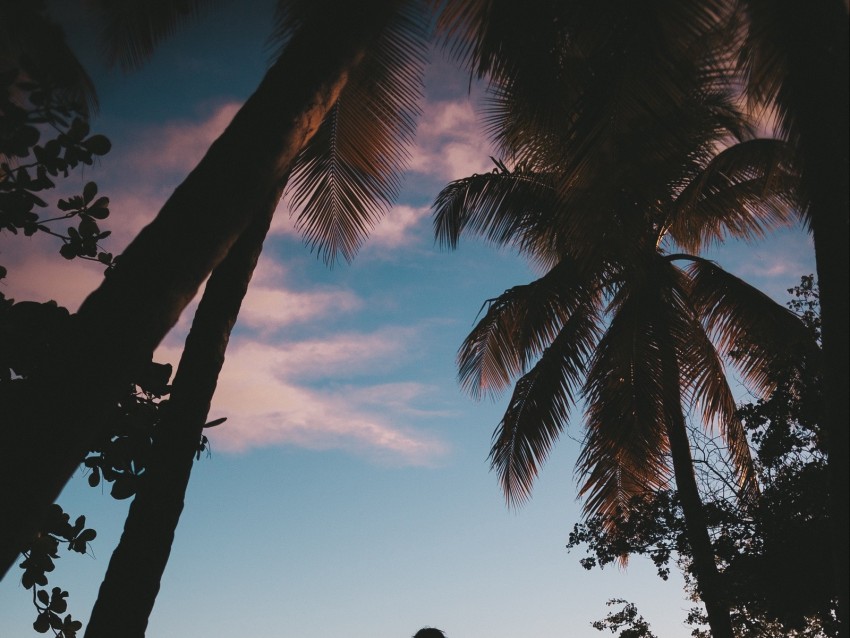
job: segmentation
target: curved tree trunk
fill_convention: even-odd
[[[143,638],[159,589],[181,513],[195,455],[224,360],[227,344],[258,259],[281,192],[278,188],[266,201],[266,210],[255,218],[208,280],[181,357],[164,419],[158,427],[147,471],[131,505],[120,541],[112,556],[85,634],[87,638],[111,637],[119,634],[128,638]]]
[[[725,602],[711,542],[708,532],[704,512],[704,507],[698,492],[684,418],[680,410],[678,416],[671,418],[668,424],[668,434],[673,462],[676,485],[683,511],[688,539],[693,555],[693,561],[696,577],[697,589],[706,608],[713,638],[733,638],[729,604]]]
[[[705,517],[704,508],[698,489],[684,415],[682,411],[679,381],[679,372],[674,353],[670,352],[664,359],[663,381],[670,393],[666,417],[667,432],[673,464],[675,481],[683,512],[688,541],[691,546],[697,591],[706,608],[709,624],[713,638],[734,638],[729,605],[725,600]]]
[[[321,23],[311,23],[300,30],[207,154],[168,200],[154,221],[141,232],[120,257],[118,266],[84,302],[75,319],[75,330],[65,341],[50,372],[28,384],[29,399],[22,398],[4,427],[1,449],[8,451],[0,472],[0,575],[4,575],[39,524],[40,520],[104,428],[104,415],[132,380],[133,371],[146,363],[208,274],[224,257],[292,165],[293,159],[314,133],[336,100],[349,75],[388,20],[399,0],[368,0],[355,3],[334,3],[334,11],[322,12]]]

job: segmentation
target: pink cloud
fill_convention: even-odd
[[[210,115],[199,122],[175,122],[144,131],[133,145],[132,152],[126,154],[126,162],[137,171],[146,175],[176,172],[182,177],[187,174],[195,167],[214,141],[224,130],[231,121],[242,104],[236,102],[228,102],[215,108]]]
[[[19,301],[29,300],[43,302],[53,300],[72,311],[76,310],[88,294],[102,281],[104,268],[101,264],[75,259],[68,262],[58,254],[60,240],[48,237],[35,236],[31,238],[20,237],[11,239],[8,245],[13,250],[4,250],[0,256],[3,264],[9,271],[8,277],[0,282],[4,295]]]
[[[300,232],[296,229],[294,217],[290,214],[290,210],[285,197],[277,206],[269,231],[270,235],[286,236],[297,238],[301,238]]]
[[[305,377],[337,378],[340,374],[368,370],[372,372],[392,355],[396,357],[403,352],[407,337],[395,330],[385,330],[372,335],[344,335],[298,343],[268,343],[250,339],[231,343],[213,402],[210,418],[228,417],[226,423],[208,433],[217,449],[235,453],[271,445],[289,445],[316,450],[342,449],[385,463],[411,465],[432,465],[449,452],[443,441],[408,424],[410,417],[427,412],[411,406],[429,390],[417,383],[364,386],[347,385],[316,388],[303,385]],[[159,360],[176,360],[178,350],[163,348]]]
[[[264,254],[259,261],[247,293],[243,301],[239,317],[240,325],[250,328],[267,332],[296,323],[301,323],[330,316],[338,316],[354,312],[362,307],[362,302],[354,293],[346,289],[328,286],[316,286],[306,291],[293,290],[287,287],[289,276],[283,264]]]
[[[412,328],[387,327],[371,333],[336,333],[291,343],[278,347],[274,364],[271,368],[276,375],[285,378],[337,378],[362,372],[384,372],[395,366],[406,354],[410,345],[416,338],[416,331]],[[255,356],[265,356],[260,350],[267,346],[259,343],[245,348],[256,347]]]
[[[322,290],[307,292],[296,292],[257,286],[251,286],[246,295],[240,313],[240,323],[251,328],[269,330],[295,323],[302,323],[324,315],[333,310],[342,313],[350,312],[360,307],[360,302],[353,294],[347,291]]]
[[[424,110],[425,115],[420,123],[410,166],[410,170],[417,173],[433,176],[446,181],[489,171],[493,167],[489,157],[492,153],[483,134],[470,100],[462,101],[446,101],[430,104]]]

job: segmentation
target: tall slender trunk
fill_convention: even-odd
[[[850,633],[848,610],[850,603],[850,557],[847,540],[850,535],[850,446],[850,412],[847,395],[850,384],[850,348],[847,343],[850,320],[850,263],[847,246],[850,241],[850,126],[847,115],[850,104],[850,90],[847,79],[850,68],[850,22],[846,0],[787,0],[764,2],[747,1],[751,9],[752,28],[771,37],[764,58],[784,63],[782,85],[776,98],[780,108],[787,115],[791,134],[799,149],[803,172],[803,183],[810,201],[808,215],[815,249],[821,308],[825,407],[830,495],[830,519],[832,530],[833,575],[838,599],[839,636],[846,638]]]
[[[225,351],[280,196],[280,190],[275,190],[266,203],[266,210],[255,218],[208,280],[181,357],[163,422],[158,426],[151,458],[146,472],[129,510],[121,539],[112,556],[85,634],[87,638],[111,637],[119,634],[128,638],[143,638],[160,585],[183,506],[194,458],[225,356]]]
[[[847,115],[850,104],[850,90],[848,86],[848,15],[846,4],[840,0],[825,0],[817,3],[806,3],[799,9],[805,14],[806,34],[805,59],[799,60],[795,69],[794,84],[800,109],[795,115],[799,128],[799,141],[804,169],[804,182],[810,197],[810,216],[820,292],[824,373],[830,507],[832,534],[833,574],[838,600],[839,637],[850,637],[850,619],[848,615],[850,576],[850,555],[847,548],[850,535],[850,441],[850,412],[848,398],[850,383],[850,350],[848,338],[850,319],[850,252],[847,247],[850,240],[850,127]],[[789,26],[796,35],[802,23],[799,19]]]
[[[399,0],[368,0],[336,3],[334,9],[299,30],[258,87],[186,180],[176,189],[154,221],[141,232],[121,256],[117,267],[86,300],[75,318],[74,331],[63,342],[55,364],[43,377],[30,380],[27,394],[14,406],[15,414],[4,426],[0,448],[7,452],[0,469],[0,575],[4,574],[37,528],[47,508],[53,501],[104,428],[104,416],[132,379],[133,371],[151,359],[154,348],[170,329],[206,277],[223,258],[291,166],[296,155],[315,132],[357,64],[388,21]]]
[[[664,360],[663,381],[669,393],[669,403],[666,408],[666,426],[674,470],[674,478],[682,507],[688,541],[691,547],[697,590],[706,608],[709,624],[713,638],[734,638],[729,604],[725,601],[702,503],[695,477],[693,461],[681,404],[679,371],[674,352],[670,350]]]
[[[733,638],[733,633],[729,606],[724,598],[711,541],[708,533],[703,504],[700,498],[694,474],[694,468],[684,418],[680,411],[677,419],[672,417],[668,423],[668,434],[673,462],[676,485],[683,511],[688,539],[693,555],[693,562],[698,592],[706,608],[710,628],[714,638]]]

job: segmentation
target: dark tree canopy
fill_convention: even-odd
[[[749,505],[738,501],[718,460],[722,455],[712,439],[698,439],[697,457],[705,459],[701,467],[701,489],[706,493],[705,504],[715,553],[722,570],[722,581],[733,610],[733,621],[739,636],[837,636],[834,584],[824,574],[830,562],[828,494],[819,361],[815,359],[779,370],[777,387],[768,398],[741,405],[738,410],[755,451],[760,488],[759,498]],[[647,556],[654,562],[662,579],[668,576],[672,560],[682,567],[689,587],[693,587],[691,555],[677,493],[669,489],[635,499],[628,519],[606,520],[597,515],[574,527],[567,547],[587,546],[587,556],[580,560],[584,568],[603,567],[636,554]],[[819,337],[818,290],[810,275],[791,291],[796,296],[788,305],[801,316],[815,337]],[[697,612],[690,617],[695,623],[703,620]]]

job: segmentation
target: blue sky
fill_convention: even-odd
[[[447,180],[490,169],[490,150],[478,129],[465,78],[435,54],[428,75],[418,140],[400,201],[353,262],[329,269],[302,245],[281,205],[231,344],[210,417],[228,416],[228,422],[210,432],[212,455],[196,464],[171,559],[147,635],[154,637],[300,636],[305,637],[404,638],[426,624],[441,627],[452,638],[553,638],[601,636],[589,624],[606,613],[605,600],[615,597],[633,600],[661,638],[688,634],[682,623],[688,607],[678,575],[663,583],[647,561],[634,560],[626,570],[585,571],[564,546],[580,512],[573,471],[582,431],[577,417],[544,467],[531,502],[517,511],[508,510],[486,461],[491,435],[507,400],[474,402],[457,388],[454,355],[485,300],[535,275],[517,256],[467,239],[456,252],[441,251],[433,242],[428,205]],[[96,30],[65,4],[56,9],[98,85],[102,109],[92,128],[112,138],[113,150],[99,165],[69,179],[76,188],[93,178],[113,201],[108,248],[116,253],[150,219],[259,81],[266,64],[271,1],[245,7],[231,2],[166,44],[143,70],[129,76],[104,68],[96,54]],[[79,473],[59,502],[99,531],[90,556],[63,556],[50,582],[69,590],[72,615],[86,620],[127,508],[86,483]],[[101,270],[90,263],[65,262],[47,238],[5,238],[0,249],[9,272],[4,293],[18,299],[54,299],[74,309],[97,284]],[[810,242],[801,229],[790,229],[755,245],[726,245],[713,254],[723,265],[785,302],[785,290],[814,269]],[[30,636],[35,613],[14,569],[0,585],[0,637]],[[193,306],[161,347],[156,359],[176,364]]]

